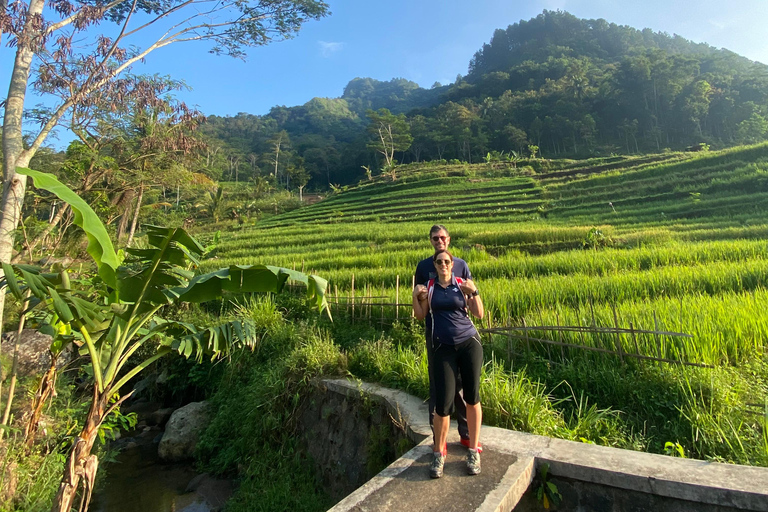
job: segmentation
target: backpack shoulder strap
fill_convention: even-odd
[[[430,315],[432,311],[431,305],[431,301],[433,294],[435,281],[434,277],[427,282],[428,300],[428,304],[430,311]]]

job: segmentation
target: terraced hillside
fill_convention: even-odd
[[[584,259],[584,253],[571,251],[592,244],[608,246],[607,260],[623,259],[628,255],[676,241],[694,244],[684,254],[695,255],[708,250],[713,241],[761,237],[766,233],[768,189],[765,172],[768,146],[762,145],[702,155],[680,154],[654,155],[638,158],[614,158],[581,162],[554,161],[537,173],[527,166],[492,168],[485,164],[415,168],[402,173],[398,180],[366,182],[316,203],[227,234],[219,252],[226,262],[303,265],[327,276],[342,289],[348,286],[353,272],[359,284],[393,285],[396,275],[409,276],[416,262],[429,249],[425,233],[434,222],[444,223],[451,229],[455,251],[471,260],[477,277],[516,278],[520,261],[546,261],[555,257],[570,261]],[[592,242],[586,239],[591,228],[601,231]],[[549,263],[532,263],[548,274]],[[664,252],[681,252],[667,247]]]
[[[374,295],[386,302],[410,303],[411,277],[417,261],[431,253],[426,234],[433,223],[446,224],[452,233],[452,252],[468,261],[490,314],[482,326],[526,325],[619,326],[633,329],[632,336],[576,332],[531,331],[530,336],[592,349],[536,344],[521,353],[505,336],[488,338],[489,373],[522,364],[539,379],[563,414],[587,414],[579,395],[601,410],[620,410],[621,441],[600,437],[608,434],[589,433],[590,440],[662,452],[665,442],[679,440],[692,455],[768,466],[768,406],[759,414],[768,393],[768,363],[764,357],[768,330],[768,289],[768,144],[700,154],[665,154],[631,158],[617,157],[587,161],[522,162],[515,168],[495,164],[407,167],[395,181],[376,178],[316,203],[253,225],[229,230],[211,267],[226,264],[264,263],[301,268],[329,278],[333,295],[350,295],[353,281],[357,296]],[[705,365],[705,370],[638,362],[636,367],[604,353],[618,350],[624,353]],[[536,431],[535,427],[518,424],[519,416],[503,407],[487,414],[495,424]],[[669,330],[691,334],[686,338],[633,331]],[[382,375],[396,375],[400,371],[392,367]],[[380,313],[393,319],[393,307]],[[399,314],[407,317],[407,306]]]

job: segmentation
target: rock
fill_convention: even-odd
[[[203,473],[192,479],[187,486],[185,493],[193,493],[210,506],[211,510],[218,510],[222,509],[227,500],[230,498],[234,491],[233,483],[229,480],[224,480],[213,478],[208,473]]]
[[[208,473],[202,473],[193,478],[188,484],[184,492],[187,493],[196,491],[200,485],[205,479],[210,477]]]
[[[136,413],[138,422],[137,429],[142,423],[146,425],[153,424],[150,420],[154,413],[162,408],[163,404],[159,402],[138,401],[136,402],[132,402],[128,405],[121,407],[121,412],[124,414],[128,414],[134,412]]]
[[[51,335],[43,334],[34,329],[23,329],[21,335],[21,340],[19,344],[18,370],[20,375],[28,375],[46,372],[50,366],[50,355],[49,350],[52,339]],[[13,357],[14,343],[16,336],[16,330],[9,332],[3,333],[0,349],[3,354]],[[73,351],[71,343],[57,358],[56,366],[60,369],[71,362],[73,357]]]
[[[148,425],[155,425],[161,427],[165,426],[168,422],[174,411],[174,408],[162,408],[164,409],[159,409],[148,415],[147,420]]]
[[[213,512],[214,510],[205,500],[195,494],[192,494],[175,497],[172,510],[179,512]]]
[[[166,426],[165,432],[158,448],[158,453],[161,459],[168,461],[181,461],[193,459],[194,450],[200,434],[209,422],[208,406],[207,402],[193,402],[173,412]]]

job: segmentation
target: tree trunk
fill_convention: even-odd
[[[117,230],[116,237],[118,241],[122,240],[126,233],[129,223],[131,210],[131,206],[135,192],[131,189],[124,191],[117,203],[118,207],[124,209],[118,225]]]
[[[70,512],[77,494],[81,477],[91,478],[94,476],[90,470],[94,463],[95,455],[90,455],[106,410],[110,392],[99,393],[96,387],[94,387],[93,398],[85,424],[80,434],[76,439],[68,457],[61,483],[52,507],[52,512]],[[93,482],[86,481],[86,488],[82,499],[88,501],[91,489],[88,485]]]
[[[49,400],[55,393],[55,385],[57,374],[56,362],[58,358],[51,353],[51,363],[49,368],[42,378],[39,385],[31,406],[32,412],[24,432],[27,450],[31,449],[34,442],[43,408]]]
[[[143,196],[143,186],[140,186],[139,193],[132,221],[128,239],[125,247],[130,247],[137,227],[140,209],[142,204]]]
[[[25,151],[23,145],[22,132],[23,112],[30,69],[34,54],[33,48],[37,43],[34,26],[43,9],[44,0],[30,0],[28,10],[27,20],[24,29],[25,38],[21,38],[17,47],[13,69],[5,105],[2,136],[3,162],[3,192],[0,207],[0,262],[11,262],[14,240],[14,234],[19,222],[26,189],[26,176],[18,175],[15,171],[16,167],[27,167],[35,150]],[[5,296],[4,290],[0,295],[0,331],[2,325]],[[0,278],[4,274],[0,270]]]

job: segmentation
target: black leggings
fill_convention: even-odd
[[[457,345],[440,344],[434,349],[433,360],[433,373],[436,391],[436,414],[443,417],[450,416],[453,411],[456,380],[457,375],[460,374],[463,387],[464,401],[469,405],[474,405],[480,402],[479,391],[479,383],[481,370],[483,362],[483,352],[479,336],[475,336]]]

